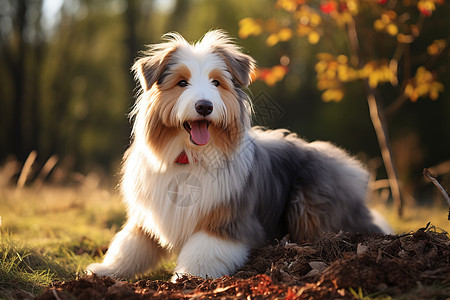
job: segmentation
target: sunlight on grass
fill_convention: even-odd
[[[430,206],[422,206],[416,205],[410,206],[406,206],[404,210],[404,214],[402,217],[398,217],[397,210],[390,206],[379,204],[371,206],[383,215],[394,230],[396,234],[406,233],[417,230],[426,226],[429,221],[432,225],[445,231],[448,233],[450,232],[450,221],[447,220],[448,213],[448,209],[442,205]]]
[[[37,190],[32,188],[19,190],[11,189],[3,190],[0,194],[0,209],[2,220],[2,229],[7,231],[11,238],[26,242],[28,246],[38,247],[57,242],[65,243],[80,239],[84,237],[88,237],[96,242],[98,246],[108,243],[114,234],[120,227],[125,217],[124,210],[117,195],[101,189],[93,190],[87,190],[80,188],[66,188],[47,187]]]
[[[119,195],[104,188],[92,187],[83,185],[75,187],[61,187],[45,186],[40,188],[28,187],[21,189],[9,187],[0,190],[0,298],[22,298],[26,296],[38,294],[53,281],[58,280],[64,281],[71,280],[84,275],[85,266],[95,261],[101,261],[111,239],[120,228],[125,220],[125,209],[121,203]],[[146,275],[144,279],[152,279],[169,280],[175,264],[173,257],[169,262],[165,262],[156,270]]]
[[[111,239],[120,228],[125,220],[125,210],[118,194],[104,188],[81,185],[76,187],[61,187],[43,186],[39,188],[27,187],[20,189],[9,187],[0,190],[0,232],[1,236],[0,253],[0,298],[22,298],[26,295],[37,295],[54,280],[71,280],[83,275],[85,267],[92,262],[101,260]],[[447,210],[443,205],[436,207],[406,207],[404,217],[399,219],[395,209],[380,204],[374,206],[388,221],[397,233],[409,232],[426,226],[428,222],[446,231],[450,231],[450,223],[447,219]],[[145,275],[143,279],[169,280],[176,261],[173,256],[168,262],[162,264],[157,270]]]
[[[5,188],[0,191],[1,242],[0,247],[1,262],[0,297],[15,298],[21,295],[14,294],[18,291],[36,294],[51,282],[55,280],[69,280],[83,274],[84,268],[98,256],[102,256],[103,252],[116,231],[120,229],[125,217],[125,212],[118,195],[99,188],[93,189],[82,186],[69,188],[53,187],[29,188],[20,189]]]

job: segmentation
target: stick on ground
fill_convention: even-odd
[[[423,171],[423,175],[429,179],[438,189],[441,193],[446,201],[449,207],[449,214],[448,218],[450,221],[450,198],[447,192],[446,191],[438,181],[436,178],[436,176],[431,173],[426,167]]]

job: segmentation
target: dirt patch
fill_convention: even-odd
[[[184,276],[175,283],[160,281],[142,280],[135,283],[114,280],[106,277],[88,276],[74,281],[53,283],[38,299],[133,299],[153,298],[166,299],[213,298],[238,298],[269,299],[279,298],[290,299],[300,298],[307,299],[352,299],[366,295],[386,295],[397,296],[416,291],[412,295],[418,299],[428,298],[445,299],[450,296],[450,238],[444,233],[424,228],[413,233],[393,236],[349,234],[347,233],[327,234],[313,244],[300,244],[288,243],[286,239],[254,251],[249,262],[233,276],[227,276],[217,279],[207,279]]]

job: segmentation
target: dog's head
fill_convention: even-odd
[[[145,56],[137,60],[133,67],[136,77],[139,81],[142,89],[142,94],[137,103],[134,112],[136,118],[134,128],[135,139],[140,133],[148,145],[156,156],[166,156],[167,148],[175,140],[182,141],[182,147],[190,151],[202,151],[201,148],[206,145],[213,145],[226,155],[233,151],[250,125],[250,105],[247,95],[241,90],[251,83],[251,75],[254,69],[254,60],[249,56],[242,53],[226,34],[221,31],[211,31],[206,34],[201,41],[195,44],[190,44],[177,34],[166,35],[168,42],[151,46],[148,52],[144,52]]]

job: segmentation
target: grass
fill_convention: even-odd
[[[55,187],[47,186],[22,188],[4,187],[0,192],[0,298],[22,298],[26,295],[37,295],[54,280],[64,281],[71,280],[83,275],[84,269],[89,263],[101,260],[105,247],[120,228],[125,219],[124,208],[117,193],[113,190],[85,184],[75,187]],[[445,207],[407,207],[403,219],[397,217],[394,209],[379,204],[376,209],[385,215],[397,233],[413,231],[425,226],[428,222],[449,232],[450,228]],[[172,261],[144,277],[150,279],[169,279],[175,263]]]
[[[42,187],[18,189],[12,188],[5,188],[0,191],[0,215],[1,219],[0,238],[0,298],[19,298],[14,295],[18,292],[36,295],[46,286],[54,280],[70,280],[81,274],[85,266],[93,260],[93,256],[99,252],[102,246],[106,245],[123,222],[125,216],[118,197],[103,189],[73,188]]]
[[[450,222],[447,218],[448,214],[448,208],[439,203],[434,206],[408,205],[404,209],[404,215],[400,218],[397,213],[397,210],[390,205],[375,204],[371,206],[373,208],[382,214],[394,230],[395,234],[407,233],[425,227],[428,222],[437,228],[441,229],[450,234]]]
[[[119,195],[111,189],[101,188],[87,184],[75,187],[60,187],[44,186],[39,188],[33,187],[26,187],[22,189],[17,189],[13,187],[4,187],[0,192],[0,298],[21,298],[25,295],[37,295],[54,280],[64,281],[71,280],[83,275],[85,267],[90,263],[101,260],[104,250],[114,235],[121,227],[125,219],[125,209],[121,203]],[[173,261],[164,264],[155,272],[148,274],[146,278],[168,280],[174,267]]]

